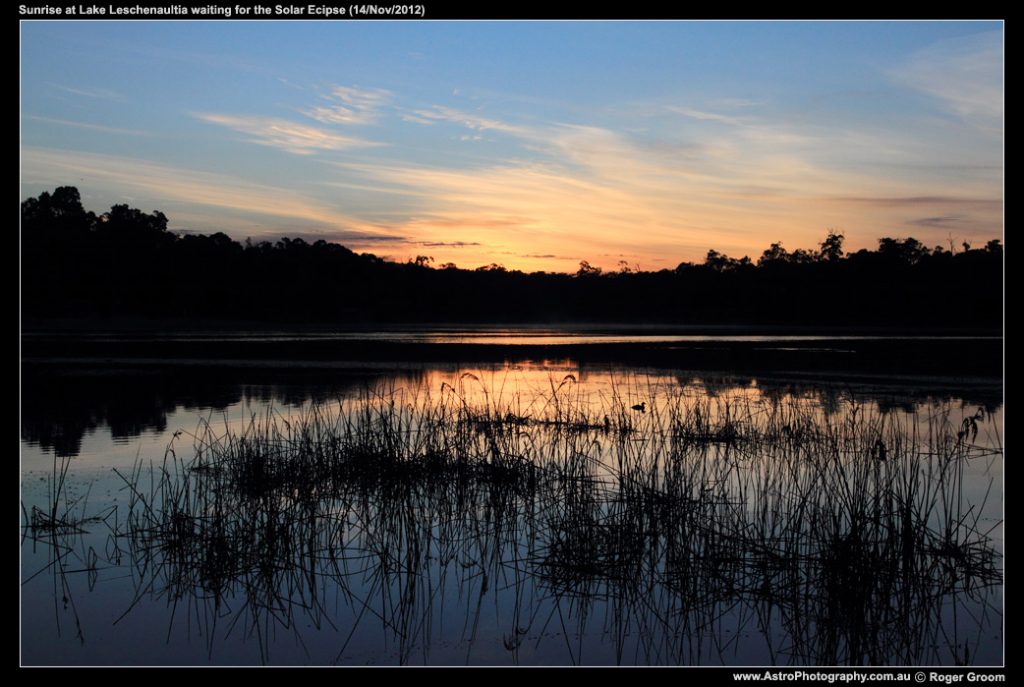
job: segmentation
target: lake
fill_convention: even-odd
[[[21,415],[21,656],[25,665],[999,665],[1003,663],[1003,386],[990,361],[974,360],[1001,340],[669,332],[587,332],[436,329],[346,333],[202,333],[25,337]]]

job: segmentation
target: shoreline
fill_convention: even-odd
[[[292,337],[287,339],[203,338],[178,339],[157,337],[101,338],[35,335],[22,338],[22,365],[65,366],[199,367],[270,368],[277,369],[359,367],[369,364],[485,364],[565,362],[581,365],[613,365],[658,369],[726,371],[733,374],[800,373],[834,376],[848,375],[1002,379],[1003,375],[1003,338],[825,338],[809,340],[714,340],[675,342],[510,344],[403,341],[354,338],[345,339]]]

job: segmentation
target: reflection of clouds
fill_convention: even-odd
[[[461,367],[454,364],[405,369],[397,363],[389,370],[364,368],[348,370],[298,369],[254,373],[252,369],[189,371],[185,368],[154,374],[135,374],[121,369],[115,374],[45,375],[29,368],[22,400],[22,439],[62,455],[78,455],[83,437],[102,427],[109,428],[113,439],[134,439],[145,433],[157,433],[166,442],[182,424],[168,422],[169,415],[186,411],[187,425],[193,428],[196,416],[207,416],[241,431],[252,418],[273,411],[290,418],[309,412],[312,404],[323,404],[323,413],[338,412],[342,399],[350,410],[371,389],[371,398],[392,398],[405,403],[438,402],[443,389],[452,389],[472,407],[542,419],[569,403],[597,417],[622,411],[641,401],[663,413],[701,403],[704,412],[742,417],[745,412],[763,413],[796,408],[841,418],[857,406],[860,414],[901,412],[933,415],[950,408],[953,425],[982,406],[994,432],[1003,428],[1001,389],[958,385],[916,387],[901,383],[829,383],[809,379],[672,371],[639,373],[631,368],[597,368],[552,355],[552,360]],[[545,329],[490,329],[446,332],[431,330],[407,333],[410,341],[429,342],[432,337],[447,342],[512,344],[565,332]],[[370,333],[360,335],[394,339],[398,333]],[[313,334],[306,337],[329,339],[336,334]]]

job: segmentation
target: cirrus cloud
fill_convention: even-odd
[[[192,116],[203,121],[228,127],[248,136],[247,141],[258,144],[276,148],[296,155],[310,155],[322,151],[340,150],[378,146],[383,144],[363,139],[339,134],[322,128],[305,125],[278,118],[269,117],[204,113],[192,113]]]
[[[317,106],[301,112],[307,116],[325,124],[360,125],[375,123],[379,117],[380,109],[394,96],[390,91],[378,88],[367,89],[355,87],[333,86],[323,98],[331,104]]]
[[[1003,113],[1003,31],[991,31],[939,41],[917,52],[909,59],[891,72],[890,76],[897,82],[937,98],[945,107],[965,120],[988,126],[995,124],[1001,129]]]

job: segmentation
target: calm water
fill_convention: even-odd
[[[697,329],[678,326],[662,326],[622,328],[604,325],[573,327],[520,326],[513,328],[499,326],[447,327],[432,325],[425,327],[405,327],[379,330],[319,331],[260,331],[218,330],[177,332],[165,331],[129,336],[119,332],[94,332],[84,337],[92,341],[121,342],[135,340],[150,340],[192,342],[303,342],[312,341],[331,342],[366,341],[427,344],[530,345],[635,344],[708,343],[793,343],[839,341],[940,341],[995,340],[1002,337],[989,336],[877,335],[851,334],[828,335],[767,333],[763,334],[738,333],[737,328],[722,327]],[[58,335],[47,333],[44,337],[51,338]],[[74,337],[83,338],[82,334],[75,332]]]
[[[27,519],[36,507],[49,514],[55,496],[74,527],[26,530],[22,545],[22,661],[26,664],[118,665],[209,664],[585,664],[828,665],[840,662],[997,665],[1003,663],[1002,582],[977,578],[962,558],[989,555],[1002,568],[1002,396],[999,384],[813,382],[794,377],[759,378],[562,364],[448,366],[266,377],[100,369],[26,375],[22,409],[21,499]],[[479,471],[462,480],[345,478],[300,518],[294,508],[314,502],[306,494],[278,495],[254,519],[253,559],[227,534],[185,554],[142,528],[138,498],[187,475],[197,491],[210,487],[208,504],[240,503],[238,494],[224,495],[215,474],[186,467],[196,453],[208,455],[225,435],[255,437],[272,423],[296,442],[294,429],[315,420],[322,429],[393,423],[408,447],[437,447],[442,439],[485,454],[521,453],[547,471],[527,483]],[[846,534],[825,554],[806,552],[809,568],[772,559],[811,547],[780,541],[812,530],[794,519],[811,497],[800,490],[839,465],[864,494],[836,492],[836,500],[874,499],[874,526],[903,499],[931,505],[921,524],[938,532],[953,516],[964,538],[955,552],[934,543],[916,551],[917,560],[949,566],[954,588],[936,592],[944,572],[931,570],[916,587],[893,572],[893,590],[850,596],[849,566],[830,559],[851,547],[850,523],[835,523]],[[891,455],[915,455],[933,495],[901,491],[879,506],[882,481],[908,480],[915,470],[877,456],[876,434]],[[851,437],[826,464],[802,450],[795,434],[816,431]],[[947,476],[928,461],[944,450],[959,456]],[[680,478],[694,489],[668,506],[663,494]],[[883,566],[886,554],[877,541],[856,554]],[[189,511],[190,522],[208,523],[216,517],[210,512]],[[725,430],[757,434],[757,441],[734,440]],[[863,444],[854,426],[875,432]],[[291,549],[273,548],[278,535]]]

